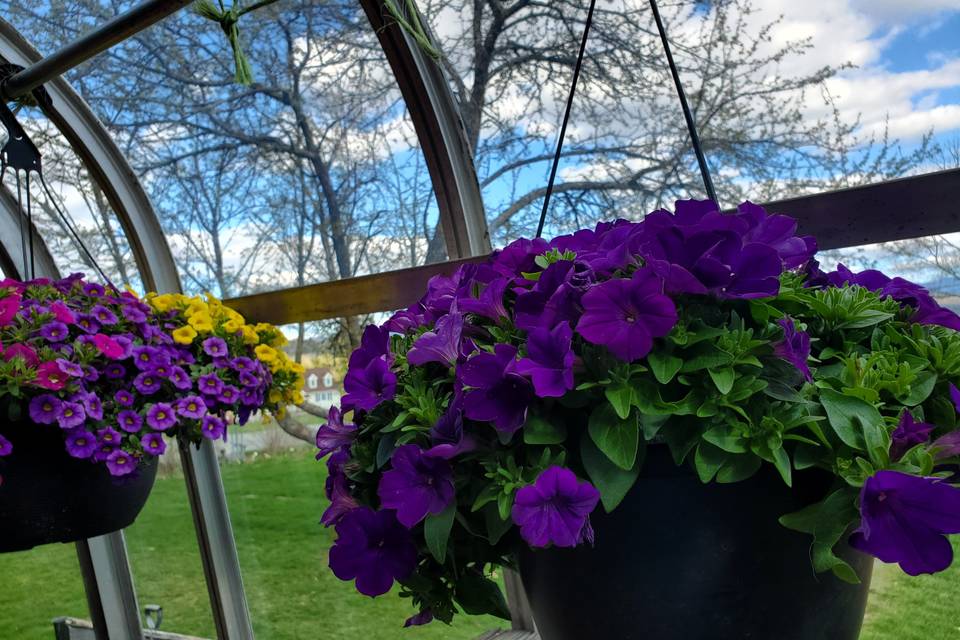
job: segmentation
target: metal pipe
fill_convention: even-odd
[[[193,2],[193,0],[147,0],[142,4],[111,20],[67,45],[53,54],[41,59],[6,79],[0,86],[0,96],[5,100],[10,101],[27,94],[50,80],[59,76],[90,58],[140,32],[157,22]]]

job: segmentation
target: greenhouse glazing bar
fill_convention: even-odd
[[[149,0],[131,10],[112,19],[99,27],[65,46],[57,52],[38,61],[6,79],[0,86],[0,95],[5,100],[13,100],[27,94],[38,87],[62,74],[101,52],[127,39],[193,2],[193,0]]]

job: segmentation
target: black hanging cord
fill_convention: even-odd
[[[554,185],[563,146],[566,131],[577,86],[588,37],[592,22],[596,0],[591,0],[585,24],[579,51],[575,66],[571,87],[569,92],[559,137],[545,194],[541,213],[536,233],[537,238],[541,237]]]
[[[702,147],[693,115],[690,109],[670,47],[665,28],[659,12],[656,0],[650,0],[650,4],[673,78],[701,174],[708,197],[717,204],[719,203],[710,172]]]
[[[74,239],[88,261],[94,268],[103,280],[103,281],[115,289],[113,284],[82,240],[79,234],[64,211],[59,206],[56,199],[48,186],[42,173],[38,173],[39,179],[48,200]]]

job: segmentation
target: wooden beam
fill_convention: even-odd
[[[784,213],[798,218],[801,233],[816,236],[821,250],[849,247],[960,231],[960,168],[870,185],[778,201],[763,205],[771,212]],[[395,310],[407,307],[423,295],[428,279],[435,275],[451,273],[462,264],[484,260],[485,256],[471,258],[283,290],[263,293],[227,300],[228,304],[250,319],[279,325]]]
[[[428,280],[435,275],[447,275],[453,273],[460,265],[484,260],[486,255],[381,273],[234,298],[224,302],[251,321],[266,322],[279,325],[396,310],[410,306],[424,295]]]

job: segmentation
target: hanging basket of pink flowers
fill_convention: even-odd
[[[276,413],[299,394],[299,368],[268,342],[279,343],[282,333],[266,325],[250,328],[236,313],[211,298],[202,305],[215,309],[198,328],[191,327],[188,297],[150,295],[145,301],[133,293],[86,281],[78,273],[62,280],[0,281],[0,462],[0,551],[20,550],[51,542],[69,542],[118,530],[132,523],[145,503],[154,482],[158,457],[166,452],[169,437],[199,444],[203,438],[225,438],[228,423],[244,423],[252,412],[263,409]],[[162,304],[168,300],[187,300],[185,304]],[[265,349],[271,351],[266,361],[258,357]]]

